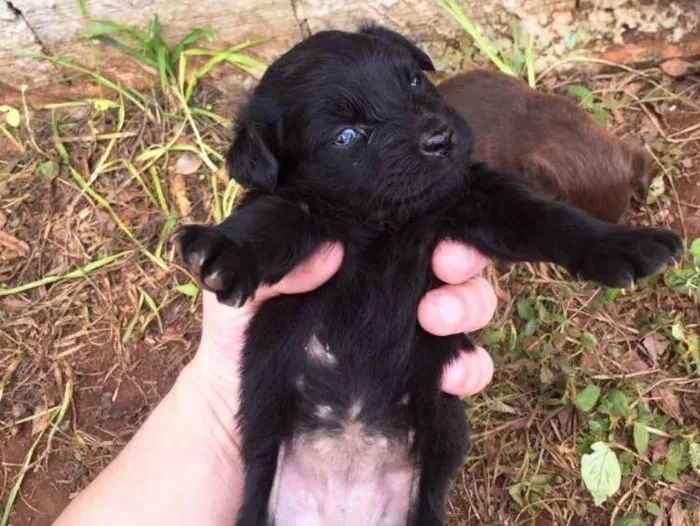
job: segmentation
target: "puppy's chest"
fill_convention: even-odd
[[[305,349],[313,376],[332,385],[350,382],[362,382],[383,386],[392,385],[394,379],[407,374],[416,341],[418,304],[427,290],[435,285],[436,281],[430,268],[433,241],[410,235],[384,237],[361,249],[349,247],[342,267],[337,276],[314,302],[314,324]]]

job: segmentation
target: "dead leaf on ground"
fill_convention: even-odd
[[[202,164],[202,160],[197,156],[189,152],[184,152],[178,159],[175,166],[175,172],[185,175],[190,175],[195,173],[200,168]]]
[[[680,401],[674,390],[667,387],[658,387],[652,390],[652,395],[654,398],[654,402],[661,411],[670,416],[680,424],[683,425],[683,418],[681,414]]]
[[[7,221],[6,215],[1,213],[3,215],[0,218],[0,244],[1,254],[9,259],[15,254],[22,257],[27,257],[30,253],[30,248],[28,244],[2,229]]]
[[[622,371],[629,373],[633,373],[650,370],[647,363],[637,351],[633,349],[622,353],[615,359]]]
[[[667,452],[668,439],[663,438],[659,438],[651,441],[651,454],[653,463],[662,463],[665,459]]]
[[[666,61],[662,63],[660,67],[663,72],[668,76],[672,78],[680,78],[686,75],[691,64],[681,59],[675,58]]]
[[[48,427],[49,423],[48,413],[48,409],[45,405],[41,405],[36,407],[34,413],[34,417],[32,421],[31,430],[31,436],[34,436],[43,431]]]
[[[642,342],[643,346],[652,362],[655,368],[658,364],[658,359],[664,354],[668,347],[670,342],[665,336],[657,333],[651,333],[644,338]]]
[[[687,526],[684,518],[684,511],[680,500],[676,500],[671,508],[670,513],[670,526]]]
[[[639,127],[637,133],[641,137],[646,141],[650,141],[659,137],[659,131],[657,126],[655,126],[653,121],[648,117],[650,116],[645,115],[640,126]]]
[[[191,212],[191,205],[187,193],[187,187],[185,181],[184,175],[177,171],[170,180],[170,193],[174,198],[177,210],[182,219],[186,222]]]
[[[567,406],[562,410],[557,413],[557,419],[559,423],[560,430],[568,436],[573,432],[574,426],[574,415],[573,406]]]

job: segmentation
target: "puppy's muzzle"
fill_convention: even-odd
[[[420,145],[420,150],[423,155],[430,156],[446,156],[452,151],[454,144],[454,135],[452,130],[446,125],[442,125],[422,135]]]

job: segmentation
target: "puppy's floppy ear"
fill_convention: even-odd
[[[413,43],[405,37],[393,31],[381,26],[374,24],[368,24],[360,26],[359,33],[376,37],[382,40],[396,44],[408,50],[411,55],[418,63],[421,69],[427,71],[434,72],[435,70],[433,63],[430,57]]]
[[[259,104],[254,98],[239,116],[236,127],[236,136],[227,154],[228,175],[242,186],[247,189],[269,192],[274,189],[278,178],[279,162],[276,155],[276,123],[270,114],[262,114]]]

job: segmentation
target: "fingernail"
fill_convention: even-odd
[[[460,301],[451,294],[443,294],[436,298],[438,310],[445,330],[454,327],[459,323],[464,313],[462,302]]]
[[[477,258],[478,252],[473,247],[455,242],[442,242],[437,248],[433,260],[433,264],[438,277],[446,282],[456,284],[463,281],[475,273],[477,269]]]

